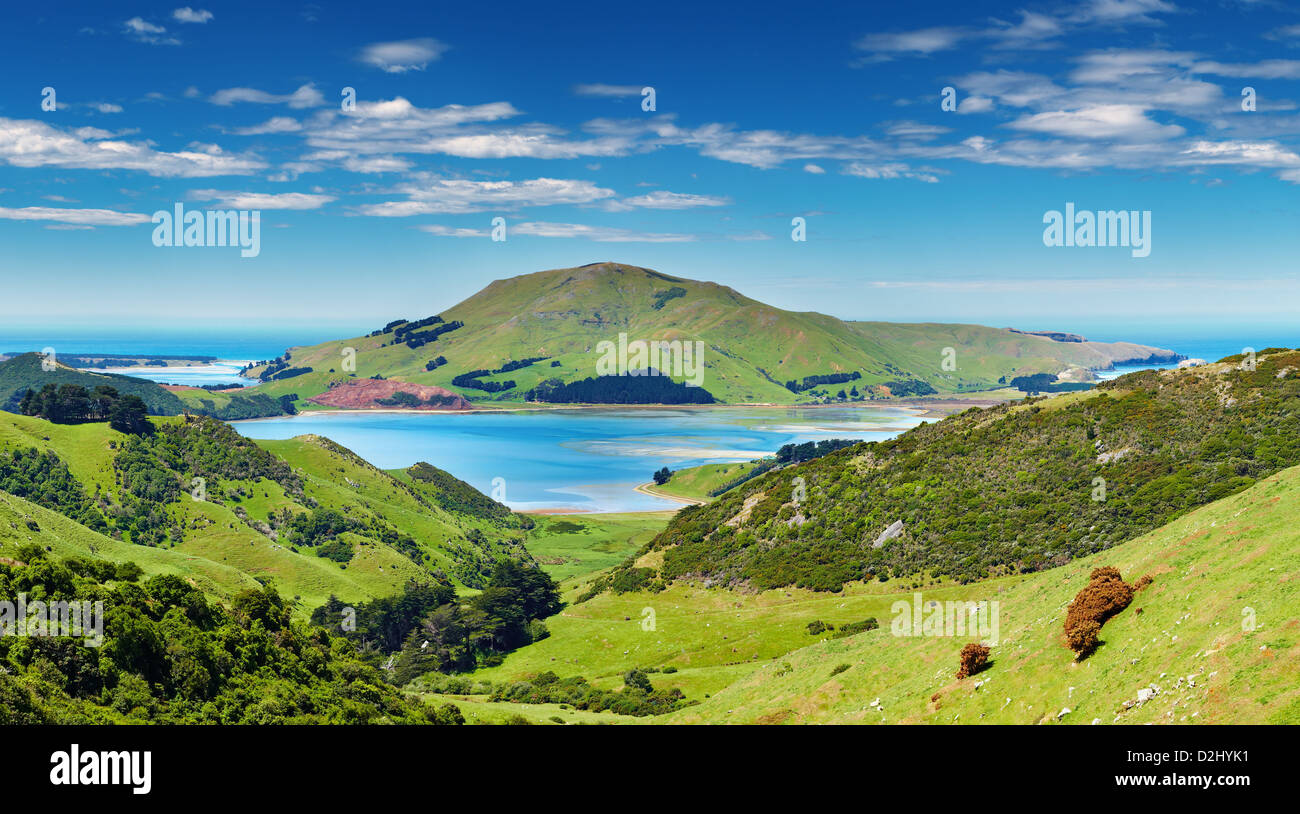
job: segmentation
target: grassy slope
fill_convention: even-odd
[[[170,549],[146,547],[111,539],[92,531],[57,513],[7,493],[0,491],[0,557],[13,559],[19,547],[32,543],[50,547],[59,557],[91,557],[119,562],[136,562],[147,575],[175,574],[188,579],[205,591],[216,596],[228,596],[239,590],[258,586],[251,576],[228,564],[215,562],[187,553]],[[27,526],[28,521],[36,522],[39,532]]]
[[[152,381],[123,375],[96,373],[73,368],[57,363],[49,370],[43,369],[44,358],[35,353],[26,353],[0,363],[0,405],[14,404],[28,388],[38,390],[46,384],[62,385],[67,384],[80,385],[89,390],[102,385],[114,387],[122,395],[137,395],[145,402],[152,414],[177,415],[184,409],[179,398]]]
[[[533,516],[537,526],[529,533],[526,546],[551,577],[561,582],[577,580],[616,565],[638,550],[664,527],[673,512],[644,512],[638,513],[549,516]]]
[[[652,491],[706,502],[714,499],[709,492],[741,476],[754,468],[757,463],[752,462],[709,464],[686,468],[675,471],[667,483],[655,486]]]
[[[993,665],[976,679],[954,680],[958,651],[970,638],[902,638],[889,634],[892,602],[912,597],[912,584],[852,585],[841,595],[793,590],[747,595],[680,584],[660,594],[602,595],[547,621],[552,637],[510,655],[502,666],[476,674],[499,682],[546,670],[587,676],[600,686],[618,687],[623,671],[635,666],[677,666],[678,673],[651,675],[656,686],[677,686],[702,703],[655,722],[947,722],[1032,723],[1053,719],[1064,706],[1072,710],[1065,723],[1118,722],[1300,722],[1300,690],[1293,678],[1300,665],[1300,532],[1295,532],[1300,501],[1300,468],[1293,468],[1112,550],[1048,571],[966,585],[920,587],[926,600],[999,601],[1001,642],[993,649]],[[1156,580],[1102,630],[1103,648],[1086,661],[1075,664],[1060,635],[1065,607],[1085,582],[1091,567],[1117,565],[1128,580],[1150,573]],[[815,641],[803,628],[814,618],[839,625],[869,616],[879,618],[883,629],[842,639]],[[1155,700],[1123,713],[1122,703],[1153,681],[1162,688]],[[1258,614],[1258,630],[1242,631],[1242,610],[1249,606]],[[642,608],[655,609],[656,631],[641,630]],[[869,706],[878,697],[884,713]],[[839,664],[851,667],[832,677]]]
[[[358,378],[380,374],[391,379],[450,387],[453,376],[474,369],[496,369],[508,361],[545,355],[549,360],[489,380],[514,379],[519,385],[505,399],[518,401],[526,390],[549,376],[571,381],[595,375],[596,345],[626,332],[630,340],[705,341],[705,389],[726,402],[789,403],[807,399],[783,388],[785,380],[836,372],[861,371],[860,387],[915,376],[946,393],[992,388],[1000,375],[1061,371],[1071,365],[1104,366],[1113,347],[1056,342],[984,326],[851,323],[813,312],[790,312],[765,305],[718,284],[681,279],[634,267],[607,263],[574,269],[551,270],[494,282],[473,297],[440,313],[448,321],[461,320],[466,326],[414,351],[404,345],[380,347],[393,336],[355,337],[292,350],[290,365],[312,367],[315,372],[258,386],[257,391],[277,396],[295,392],[303,399],[326,390],[330,382],[347,378],[341,366],[343,348],[355,348]],[[957,350],[957,371],[945,373],[939,364],[945,346]],[[683,287],[687,293],[654,310],[655,293]],[[425,363],[442,354],[449,364],[427,373]],[[476,403],[494,399],[481,391],[461,391]]]
[[[173,548],[155,549],[112,540],[115,552],[120,546],[143,558],[174,552],[187,575],[231,570],[243,578],[211,579],[219,596],[255,577],[272,578],[283,595],[301,599],[300,611],[309,611],[333,594],[351,602],[395,593],[405,581],[428,572],[391,547],[353,536],[357,554],[345,568],[306,549],[299,554],[251,529],[225,504],[194,501],[185,494],[168,508],[185,529],[183,541]],[[431,558],[430,567],[441,567],[457,583],[456,556],[463,561],[487,556],[463,537],[467,528],[488,526],[475,518],[447,513],[420,503],[393,478],[323,439],[308,436],[284,441],[260,441],[256,443],[287,461],[303,478],[305,493],[324,507],[345,510],[354,517],[374,513],[414,538]],[[120,444],[126,437],[103,424],[57,425],[34,418],[0,413],[0,447],[32,447],[52,451],[68,464],[74,476],[92,491],[95,482],[108,494],[116,494],[111,443]],[[239,502],[252,519],[263,521],[282,508],[305,512],[273,480],[209,482],[208,488],[241,486],[252,495]],[[77,526],[87,535],[109,540]]]

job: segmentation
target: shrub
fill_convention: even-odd
[[[1089,582],[1076,596],[1067,610],[1064,627],[1067,644],[1078,658],[1083,658],[1093,652],[1100,643],[1099,636],[1100,628],[1110,618],[1128,606],[1133,598],[1135,587],[1124,582],[1119,571],[1115,567],[1105,566],[1093,570],[1090,575]]]
[[[963,679],[977,673],[986,668],[990,652],[990,647],[976,643],[967,643],[959,653],[959,669],[956,675],[957,679]]]
[[[820,620],[815,620],[807,625],[807,631],[809,635],[818,635],[824,632],[834,630],[834,626],[826,624]]]
[[[844,663],[836,666],[831,672],[831,676],[834,676],[844,672],[850,669],[851,665]]]
[[[861,621],[842,625],[839,630],[834,633],[833,638],[843,638],[863,632],[877,629],[880,625],[875,617],[869,617]]]

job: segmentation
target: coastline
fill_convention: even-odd
[[[316,417],[329,415],[364,414],[457,415],[505,413],[624,409],[639,410],[705,411],[734,408],[784,410],[858,409],[891,410],[915,417],[928,418],[939,418],[974,407],[984,408],[1007,402],[1012,399],[983,396],[978,398],[944,397],[931,400],[919,399],[901,399],[896,401],[854,402],[827,404],[734,403],[702,405],[630,404],[570,404],[551,406],[538,406],[476,407],[460,410],[420,409],[386,407],[319,409],[301,410],[294,416],[274,416],[238,420],[238,422],[289,419],[299,416]]]
[[[653,497],[664,499],[679,503],[686,505],[704,505],[706,501],[669,494],[656,490],[653,481],[634,486],[634,491]]]

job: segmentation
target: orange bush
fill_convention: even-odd
[[[1080,657],[1087,657],[1100,643],[1099,634],[1102,625],[1110,618],[1128,606],[1132,600],[1135,587],[1124,582],[1119,571],[1115,567],[1105,566],[1092,570],[1088,583],[1076,596],[1068,608],[1064,624],[1067,645]]]
[[[960,665],[956,677],[961,680],[978,672],[987,666],[988,658],[991,652],[989,647],[976,643],[968,643],[962,649],[959,656]]]

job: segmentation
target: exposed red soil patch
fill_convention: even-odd
[[[473,405],[461,395],[442,387],[421,385],[392,380],[358,379],[339,383],[326,392],[308,399],[310,403],[339,408],[358,409],[393,409],[393,405],[383,405],[376,402],[381,399],[389,399],[399,392],[405,392],[424,400],[434,396],[449,397],[455,400],[439,406],[423,406],[415,409],[432,411],[461,410],[473,409]]]

